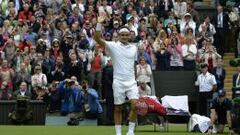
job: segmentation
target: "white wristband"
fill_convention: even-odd
[[[96,30],[97,31],[101,31],[102,29],[102,24],[101,23],[97,23]]]

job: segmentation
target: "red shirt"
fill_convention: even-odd
[[[96,55],[91,63],[91,71],[96,72],[101,72],[102,67],[101,66],[101,58],[98,54],[97,57]]]

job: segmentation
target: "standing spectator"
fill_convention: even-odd
[[[102,75],[103,59],[103,55],[101,51],[101,49],[98,49],[96,48],[94,53],[93,54],[92,58],[89,60],[91,64],[91,69],[89,75],[89,86],[92,88],[96,88],[96,89],[98,92],[100,97],[102,97],[101,83]]]
[[[212,97],[213,92],[216,90],[217,86],[216,80],[214,76],[210,73],[208,71],[208,66],[207,64],[203,64],[202,63],[201,68],[202,73],[197,77],[196,86],[199,86],[199,112],[202,116],[203,115],[207,116],[207,111],[208,101],[213,98]]]
[[[213,45],[212,45],[210,41],[208,41],[207,43],[206,41],[205,50],[203,54],[201,57],[201,58],[204,63],[208,64],[208,70],[210,71],[214,68],[212,67],[216,67],[217,63],[217,59],[221,58],[221,57],[217,52]]]
[[[72,76],[76,76],[79,83],[80,82],[81,82],[82,66],[82,62],[78,59],[77,58],[77,54],[75,52],[71,52],[69,56],[71,60],[70,63],[65,63],[66,65],[66,69],[67,67],[65,74],[66,72],[66,77],[70,78]]]
[[[168,43],[166,44],[170,44],[168,46],[168,51],[170,54],[170,64],[171,70],[182,70],[183,65],[182,50],[181,44],[179,43],[178,38],[172,38],[171,41],[171,43],[166,42]]]
[[[106,101],[106,104],[107,108],[106,113],[108,117],[107,119],[107,123],[112,124],[113,124],[114,119],[113,121],[114,115],[113,117],[114,107],[114,103],[113,90],[112,86],[113,82],[113,68],[111,59],[109,57],[109,60],[107,60],[107,64],[106,67],[104,67],[102,75],[103,94],[103,100],[105,97]]]
[[[151,86],[151,79],[150,81],[152,73],[151,68],[151,66],[150,65],[146,63],[145,59],[142,57],[141,57],[139,61],[139,63],[136,67],[137,77],[136,79],[138,83],[140,80],[145,82],[148,86]]]
[[[162,71],[169,70],[170,68],[170,54],[164,44],[163,42],[161,46],[160,44],[161,47],[157,50],[156,54],[155,52],[157,62],[156,66],[156,70],[158,71]]]
[[[184,18],[184,16],[187,12],[187,3],[182,0],[175,0],[175,1],[174,5],[173,10],[177,18],[181,19],[183,16]]]
[[[210,18],[211,17],[207,16],[202,24],[199,26],[198,31],[200,33],[198,38],[198,42],[201,44],[202,41],[205,40],[209,41],[210,39],[211,43],[214,43],[214,35],[216,34],[216,30],[213,24],[210,23]]]
[[[186,37],[185,40],[185,44],[182,45],[183,57],[184,66],[184,70],[195,70],[196,66],[195,60],[196,58],[197,52],[197,48],[193,41],[191,37]]]
[[[62,58],[60,57],[58,57],[56,61],[55,67],[54,68],[52,72],[51,70],[50,81],[49,82],[51,83],[57,81],[59,82],[64,80],[65,76],[65,73],[63,71],[63,65]]]
[[[240,68],[238,65],[237,69],[237,73],[233,75],[232,82],[233,83],[232,90],[232,99],[235,99],[233,98],[238,97],[236,96],[240,94]]]
[[[193,30],[193,34],[195,37],[196,24],[192,19],[192,17],[190,13],[186,13],[184,16],[184,17],[181,22],[180,25],[180,30],[182,35],[186,35],[187,33],[187,29],[190,28]]]
[[[217,83],[217,91],[215,92],[219,91],[219,90],[224,88],[224,82],[226,74],[226,72],[223,66],[223,61],[220,57],[217,61],[217,66],[213,68],[211,73],[214,75]]]
[[[217,5],[217,15],[214,16],[213,21],[213,25],[214,25],[216,29],[216,33],[214,38],[215,40],[214,44],[216,48],[218,53],[222,56],[223,56],[225,50],[226,51],[228,47],[229,46],[226,46],[227,37],[226,33],[228,33],[229,27],[229,22],[230,20],[228,14],[224,12],[223,8],[220,4],[218,7]]]

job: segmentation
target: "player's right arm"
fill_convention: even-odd
[[[97,18],[98,24],[97,22],[96,32],[94,34],[94,39],[97,43],[98,44],[103,47],[107,46],[106,45],[106,41],[101,37],[101,24],[104,22],[105,18],[104,16],[100,16]]]

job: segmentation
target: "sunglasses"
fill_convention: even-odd
[[[129,34],[119,34],[122,36],[129,36]]]

